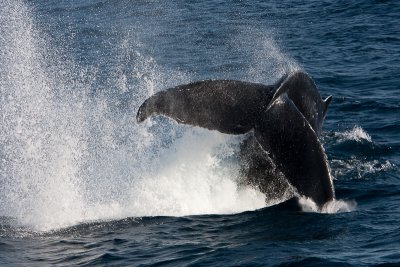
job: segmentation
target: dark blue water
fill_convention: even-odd
[[[0,264],[20,266],[68,265],[133,266],[161,265],[242,266],[353,266],[400,266],[400,72],[400,3],[396,1],[124,1],[16,1],[0,0]],[[296,211],[274,207],[274,200],[264,201],[263,195],[252,188],[242,188],[237,185],[237,165],[231,159],[237,148],[238,138],[181,125],[164,118],[156,118],[142,125],[135,122],[137,107],[153,93],[175,85],[203,79],[236,79],[270,84],[294,69],[303,69],[313,77],[323,96],[333,95],[322,138],[333,176],[338,201],[322,213]]]

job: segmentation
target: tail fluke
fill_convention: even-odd
[[[255,128],[255,135],[257,140],[261,145],[268,152],[280,171],[284,174],[292,186],[297,189],[298,193],[303,196],[310,198],[321,207],[328,201],[333,200],[335,196],[334,189],[328,166],[327,158],[323,148],[314,130],[306,119],[286,93],[278,96],[275,101],[271,103],[269,107],[261,116],[262,120]]]
[[[163,115],[171,118],[180,123],[203,127],[212,130],[217,130],[223,133],[234,134],[242,134],[247,132],[254,128],[255,121],[259,115],[261,111],[267,107],[272,97],[273,91],[273,87],[260,84],[228,80],[208,80],[182,85],[159,92],[147,99],[140,107],[137,114],[137,121],[141,122],[153,115]]]

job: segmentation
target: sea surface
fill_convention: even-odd
[[[80,1],[0,0],[0,266],[7,266],[372,266],[400,266],[400,1],[353,0],[236,1],[86,0]],[[320,213],[309,207],[299,211],[276,206],[282,199],[266,199],[257,189],[238,184],[239,168],[235,158],[241,138],[199,128],[182,125],[163,117],[156,117],[138,125],[135,118],[138,107],[150,95],[170,87],[202,79],[231,79],[272,84],[293,70],[305,70],[315,81],[323,97],[333,96],[325,122],[321,139],[326,151],[338,199]]]

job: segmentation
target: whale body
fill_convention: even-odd
[[[330,96],[323,100],[314,82],[306,72],[296,71],[283,76],[275,85],[268,85],[232,80],[207,80],[181,85],[158,92],[143,102],[137,113],[137,121],[141,122],[154,115],[163,115],[173,119],[179,123],[202,127],[211,130],[216,130],[222,133],[238,135],[253,132],[254,139],[247,140],[242,148],[247,151],[246,157],[251,166],[247,174],[249,183],[258,186],[263,193],[271,182],[271,177],[266,177],[265,173],[272,167],[284,175],[288,182],[297,192],[301,196],[307,197],[314,201],[320,209],[328,202],[335,198],[334,188],[325,152],[319,138],[328,107],[332,97]]]

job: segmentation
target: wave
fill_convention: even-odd
[[[333,176],[340,180],[363,179],[370,177],[375,177],[381,173],[393,170],[397,167],[391,160],[384,157],[393,154],[393,149],[385,144],[376,143],[366,131],[360,126],[356,125],[351,129],[341,132],[334,132],[323,137],[323,141],[327,149],[330,159],[331,170]]]
[[[371,136],[365,131],[363,130],[361,126],[356,125],[356,126],[353,127],[353,129],[345,131],[346,132],[335,132],[334,134],[337,139],[338,137],[339,142],[342,142],[350,140],[358,142],[362,142],[364,141],[368,142],[372,142]]]

